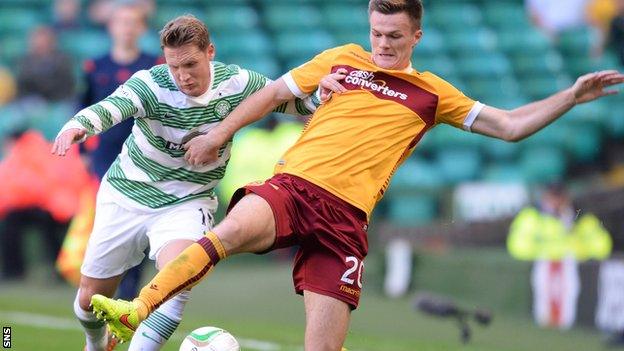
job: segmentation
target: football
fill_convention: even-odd
[[[180,347],[179,351],[239,351],[240,347],[238,341],[228,332],[218,327],[206,326],[195,330],[185,337]]]

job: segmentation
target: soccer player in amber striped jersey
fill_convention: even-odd
[[[189,247],[158,274],[133,302],[115,301],[95,295],[92,301],[97,315],[106,319],[113,331],[122,336],[131,334],[131,329],[119,322],[119,316],[130,316],[135,324],[177,292],[196,284],[220,260],[227,256],[243,252],[259,253],[296,244],[301,246],[295,258],[293,277],[296,292],[303,295],[306,312],[305,350],[340,351],[347,333],[351,311],[357,307],[362,287],[363,262],[368,250],[366,231],[373,207],[383,194],[395,170],[412,151],[424,133],[439,123],[446,123],[465,130],[511,141],[523,139],[555,120],[575,105],[614,93],[603,88],[624,82],[624,75],[614,71],[597,72],[580,77],[573,86],[550,97],[509,111],[500,110],[472,100],[434,74],[419,72],[410,65],[410,58],[423,33],[421,29],[422,7],[420,0],[370,0],[369,5],[371,53],[356,45],[349,45],[327,50],[250,97],[236,108],[224,121],[204,136],[196,149],[189,149],[189,159],[196,164],[216,160],[219,148],[241,127],[256,120],[282,102],[310,92],[320,82],[335,87],[339,77],[344,86],[316,111],[300,138],[278,163],[273,177],[262,183],[249,184],[234,195],[226,218],[202,239]]]
[[[269,79],[255,72],[213,61],[215,50],[209,40],[207,28],[195,17],[183,16],[168,23],[160,34],[166,63],[137,72],[112,94],[101,101],[78,112],[61,130],[53,147],[53,152],[62,156],[72,143],[103,132],[127,119],[134,119],[134,126],[121,152],[104,177],[98,194],[95,221],[81,270],[82,277],[74,308],[77,316],[86,331],[88,349],[103,349],[106,341],[105,325],[96,320],[90,310],[91,295],[98,293],[112,296],[123,273],[142,261],[146,247],[150,247],[149,256],[161,267],[186,247],[202,237],[212,226],[217,203],[214,188],[223,177],[230,156],[231,140],[221,146],[216,160],[203,164],[190,164],[185,156],[189,141],[217,126],[242,100],[270,83]],[[140,326],[129,350],[158,350],[178,326],[189,292],[185,291],[165,304]],[[294,99],[277,107],[272,111],[308,115],[317,108],[312,98]]]

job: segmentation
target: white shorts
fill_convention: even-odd
[[[81,269],[81,273],[88,277],[102,279],[116,276],[141,263],[145,255],[144,252],[149,245],[149,258],[155,261],[161,249],[170,241],[184,239],[196,241],[214,226],[214,212],[217,206],[217,200],[205,199],[193,200],[176,205],[149,211],[131,210],[118,205],[109,192],[110,188],[103,186],[98,193],[94,226],[90,237]]]

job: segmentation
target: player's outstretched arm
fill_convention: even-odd
[[[472,126],[471,131],[509,141],[519,141],[535,133],[554,121],[572,108],[577,104],[589,102],[608,95],[617,94],[617,90],[607,88],[624,82],[624,75],[615,70],[609,70],[586,74],[580,77],[572,86],[545,99],[522,106],[513,110],[503,110],[488,106],[482,109]]]
[[[53,144],[51,151],[52,154],[59,156],[64,156],[71,145],[80,141],[85,137],[87,132],[85,129],[75,128],[71,128],[64,131],[58,135]]]

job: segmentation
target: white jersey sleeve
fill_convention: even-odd
[[[103,100],[80,111],[69,121],[64,126],[59,134],[70,128],[79,128],[87,131],[87,136],[95,135],[103,132],[131,117],[142,117],[146,115],[146,111],[151,111],[157,107],[153,92],[150,86],[149,71],[143,70],[134,74],[130,79],[120,86],[109,96]]]

